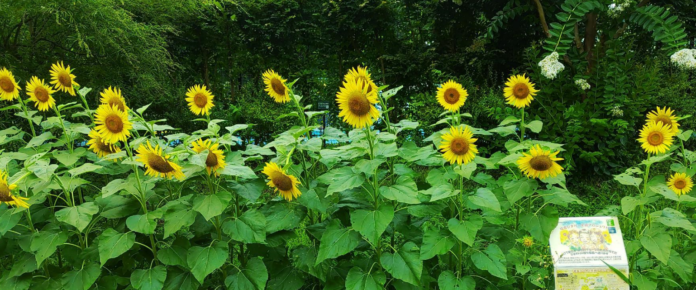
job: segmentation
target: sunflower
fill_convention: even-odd
[[[532,237],[530,236],[524,236],[522,239],[522,243],[524,247],[529,248],[530,248],[534,245],[534,241]]]
[[[14,75],[10,71],[3,67],[0,71],[0,99],[8,101],[11,101],[15,99],[19,96],[19,91],[21,89],[15,80]]]
[[[74,86],[79,86],[79,84],[73,80],[77,77],[71,73],[72,71],[70,66],[65,67],[62,61],[56,63],[51,66],[51,70],[50,72],[52,81],[51,82],[55,87],[56,90],[58,90],[69,93],[72,96],[76,96]]]
[[[13,195],[12,192],[17,186],[16,184],[8,184],[8,174],[0,169],[0,204],[4,203],[10,206],[13,206],[27,208],[29,207],[29,204],[25,201],[29,199],[27,198]]]
[[[343,121],[351,125],[356,128],[362,128],[370,126],[375,120],[379,118],[380,113],[374,105],[378,102],[376,91],[368,92],[360,83],[354,82],[344,82],[336,98],[340,110],[339,117],[343,117]]]
[[[554,177],[561,173],[563,169],[556,161],[564,160],[556,156],[560,151],[552,152],[549,150],[543,150],[539,145],[535,145],[530,149],[529,153],[523,153],[524,156],[520,157],[517,162],[519,169],[528,177],[542,179],[549,177]]]
[[[267,183],[270,187],[275,188],[275,191],[279,191],[281,196],[286,200],[290,201],[294,198],[298,198],[301,194],[301,193],[297,186],[301,184],[300,183],[295,176],[286,174],[284,170],[275,163],[274,162],[266,163],[266,164],[262,172],[267,175],[269,180]]]
[[[273,98],[276,103],[286,103],[290,101],[289,90],[285,83],[287,81],[274,71],[270,69],[263,73],[263,80],[266,87],[265,90],[269,96]]]
[[[509,78],[506,83],[506,87],[504,89],[504,95],[508,103],[509,104],[518,108],[523,108],[528,106],[534,98],[538,91],[534,87],[534,83],[531,83],[529,78],[524,75],[516,75]]]
[[[441,85],[437,92],[437,99],[441,106],[445,109],[453,112],[458,110],[462,106],[463,106],[468,96],[468,92],[462,86],[462,85],[452,80],[450,80],[445,83]]]
[[[669,147],[672,145],[675,132],[671,129],[670,125],[666,125],[660,122],[649,121],[651,122],[646,123],[640,132],[640,138],[636,140],[642,143],[641,146],[647,153],[654,154],[663,153],[669,150]]]
[[[39,111],[47,111],[55,106],[55,100],[52,96],[54,90],[49,86],[44,83],[45,82],[34,75],[26,87],[27,95],[29,95],[31,102],[32,100]]]
[[[92,129],[89,134],[90,139],[86,144],[89,145],[89,149],[96,153],[99,158],[102,158],[110,154],[116,153],[122,151],[119,147],[113,144],[107,143],[103,141],[100,135],[96,130]]]
[[[656,122],[660,122],[666,125],[669,125],[674,134],[678,133],[678,129],[679,125],[677,121],[677,117],[674,115],[674,111],[670,108],[666,107],[663,108],[657,107],[655,111],[649,112],[646,117],[648,122],[652,121]]]
[[[219,143],[214,143],[209,139],[205,141],[199,139],[193,143],[193,150],[198,153],[208,150],[209,152],[205,161],[207,173],[210,174],[214,172],[216,176],[219,176],[218,170],[223,168],[227,165],[224,160],[225,156],[223,155],[223,151],[219,149]]]
[[[197,115],[209,114],[210,110],[214,106],[213,102],[214,96],[206,87],[205,85],[196,85],[189,88],[186,94],[186,100],[189,104],[190,111]]]
[[[370,93],[373,91],[377,92],[377,88],[376,84],[372,81],[371,76],[366,67],[357,66],[357,68],[353,68],[348,71],[344,78],[346,82],[360,82],[363,87],[367,87],[367,92]]]
[[[674,173],[670,178],[667,183],[668,187],[674,191],[678,195],[683,195],[688,193],[692,190],[693,186],[693,182],[691,178],[684,173]]]
[[[131,134],[132,124],[128,118],[128,113],[124,111],[120,111],[118,108],[104,104],[102,104],[97,108],[95,115],[95,128],[98,132],[105,143],[113,144],[119,141],[126,141]]]
[[[181,166],[169,160],[169,155],[163,155],[163,151],[159,145],[153,148],[148,140],[146,145],[141,145],[137,151],[138,155],[137,161],[142,162],[146,168],[145,174],[156,177],[160,177],[170,179],[172,176],[182,181],[185,177],[182,171]]]
[[[126,105],[125,100],[121,93],[121,89],[109,87],[100,93],[101,97],[100,102],[103,104],[114,107],[124,112],[125,112],[131,109]]]
[[[463,129],[461,127],[451,127],[450,132],[442,136],[443,141],[440,146],[444,158],[452,164],[456,163],[460,165],[470,163],[478,152],[477,147],[474,143],[477,141],[477,138],[473,138],[473,134],[468,126]]]

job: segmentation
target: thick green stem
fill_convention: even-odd
[[[27,118],[32,134],[33,137],[36,137],[36,134],[33,122],[29,116],[27,108],[25,103],[21,97],[18,98],[18,99],[21,105],[23,112],[24,110],[25,115]]]
[[[525,127],[526,129],[525,122],[525,109],[524,107],[520,109],[521,115],[520,131],[521,135],[520,136],[520,140],[523,141],[525,136]]]
[[[70,153],[73,153],[73,148],[72,139],[69,133],[66,129],[63,120],[62,116],[60,112],[60,110],[57,106],[53,108],[59,120],[62,129],[63,129],[66,139],[66,144],[68,148]]]

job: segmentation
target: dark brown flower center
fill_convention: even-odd
[[[198,93],[194,96],[193,100],[196,106],[200,108],[204,108],[206,105],[208,101],[207,97],[202,93]]]
[[[58,80],[64,87],[68,87],[68,88],[72,87],[72,80],[70,76],[67,72],[62,72],[58,74]]]
[[[550,156],[543,155],[541,156],[537,156],[533,157],[530,161],[530,165],[534,170],[541,171],[545,171],[551,168],[553,164],[553,161],[548,157]]]
[[[460,93],[457,90],[453,88],[450,88],[446,90],[444,94],[445,101],[450,104],[455,104],[459,101],[460,97]]]
[[[105,143],[100,138],[96,141],[96,145],[99,149],[99,150],[108,154],[114,153],[115,149],[114,151],[113,145]]]
[[[681,179],[674,182],[674,187],[678,189],[684,189],[686,186],[686,181],[682,179]]]
[[[1,181],[0,182],[0,202],[7,202],[14,201],[14,200],[11,195],[11,191],[9,187],[5,182]]]
[[[113,114],[106,117],[105,124],[108,130],[112,133],[118,133],[122,132],[124,125],[122,119],[118,116],[114,114]]]
[[[349,109],[354,115],[361,116],[368,114],[371,108],[371,104],[370,103],[364,94],[360,93],[356,93],[349,99]]]
[[[109,99],[108,104],[110,106],[118,108],[120,111],[125,112],[125,105],[123,101],[120,98],[116,97],[111,97],[113,98]]]
[[[662,115],[664,116],[660,116],[655,120],[659,123],[660,121],[663,125],[667,125],[671,126],[672,125],[672,121],[670,117],[666,116]]]
[[[9,77],[5,76],[5,77],[0,78],[0,89],[1,87],[3,91],[8,92],[13,92],[15,88],[15,86],[11,79]]]
[[[513,89],[513,94],[516,98],[521,99],[526,99],[529,94],[529,89],[527,85],[523,83],[519,83],[515,85]]]
[[[450,146],[451,151],[457,155],[463,155],[469,152],[469,143],[466,139],[459,137],[461,138],[456,138],[451,141]]]
[[[44,103],[48,101],[49,99],[49,94],[47,90],[43,87],[41,86],[34,88],[34,95],[39,102]]]
[[[148,158],[148,161],[150,168],[160,173],[167,173],[171,172],[175,170],[164,158],[158,155],[154,154],[150,154]]]
[[[662,133],[658,132],[650,132],[648,136],[647,140],[649,144],[655,146],[662,145],[664,140],[663,137]]]
[[[215,153],[209,152],[209,154],[208,154],[205,162],[207,167],[214,167],[218,165],[218,159]]]
[[[284,191],[288,191],[292,189],[293,185],[292,181],[290,177],[282,173],[278,172],[276,172],[271,178],[271,180],[276,187],[280,190]]]
[[[278,79],[277,78],[273,78],[271,81],[271,86],[274,92],[279,95],[285,95],[286,88],[284,84]]]

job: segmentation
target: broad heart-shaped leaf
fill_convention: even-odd
[[[566,189],[561,188],[557,187],[551,187],[550,189],[546,190],[539,191],[539,194],[543,197],[544,201],[548,203],[560,205],[567,208],[570,203],[576,203],[580,205],[587,205],[583,202],[576,196],[571,193]]]
[[[394,217],[394,206],[385,204],[380,206],[379,210],[356,210],[350,213],[350,216],[352,227],[368,239],[373,245],[377,245],[383,232],[385,231],[387,227]]]
[[[164,286],[163,290],[195,290],[199,289],[200,284],[195,278],[191,272],[187,271],[182,271],[179,269],[174,267],[169,269],[166,280]]]
[[[268,280],[268,272],[266,267],[262,260],[257,257],[254,257],[247,262],[246,266],[241,269],[235,267],[232,271],[230,276],[225,279],[225,284],[227,289],[236,290],[261,290],[266,289],[266,283]]]
[[[385,186],[380,187],[379,191],[382,196],[390,200],[395,200],[399,202],[410,204],[419,204],[420,202],[417,196],[418,192],[416,183],[409,177],[405,176],[400,176],[397,180],[394,185],[389,187]]]
[[[512,180],[505,182],[504,187],[504,191],[507,198],[511,205],[515,203],[524,197],[530,196],[537,190],[538,184],[536,180],[532,179],[524,179],[520,179]]]
[[[360,186],[364,183],[365,179],[363,174],[354,172],[351,167],[342,167],[337,169],[334,169],[320,176],[317,180],[318,182],[323,183],[329,185],[327,189],[326,196],[329,196],[336,192],[341,192],[353,188]]]
[[[385,270],[395,278],[416,286],[419,286],[423,267],[423,262],[419,257],[420,255],[418,246],[412,242],[407,242],[402,246],[400,250],[394,253],[390,253],[386,252],[381,255],[380,260]]]
[[[638,271],[633,271],[631,277],[631,284],[635,286],[639,290],[656,290],[658,285],[657,282],[656,282],[651,279],[646,275],[642,274]]]
[[[168,266],[175,266],[177,265],[187,269],[188,268],[187,259],[187,252],[190,247],[190,242],[186,239],[182,237],[178,237],[172,244],[169,248],[159,249],[157,252],[157,258],[164,264]]]
[[[614,179],[620,183],[624,185],[634,186],[638,187],[641,183],[643,181],[642,178],[635,177],[626,173],[622,173],[614,176]]]
[[[135,233],[131,232],[122,234],[111,228],[107,228],[98,238],[98,245],[100,261],[102,266],[110,259],[118,257],[129,250],[134,245],[135,239]]]
[[[547,206],[537,213],[529,212],[524,213],[521,217],[520,223],[522,228],[529,231],[534,239],[538,241],[548,241],[552,230],[557,226],[559,218],[558,210],[555,207]]]
[[[642,198],[630,196],[626,196],[621,199],[621,206],[622,212],[626,215],[634,210],[636,206],[643,205],[647,203],[648,202],[647,198]]]
[[[490,209],[499,212],[501,212],[500,204],[497,198],[494,193],[487,188],[479,188],[475,194],[468,197],[469,201],[478,207]]]
[[[376,269],[372,272],[365,273],[362,269],[357,267],[353,267],[348,273],[345,284],[346,290],[379,290],[384,289],[384,285],[386,282],[386,275],[381,271]]]
[[[475,266],[480,269],[487,271],[494,276],[507,280],[506,269],[506,260],[505,256],[499,247],[495,244],[489,244],[484,252],[478,251],[472,254],[471,258]]]
[[[422,245],[420,249],[420,260],[427,260],[437,255],[441,255],[445,254],[456,244],[456,240],[445,230],[433,229],[429,229],[424,233]]]
[[[316,265],[327,259],[335,258],[349,253],[357,247],[360,241],[360,234],[354,230],[349,228],[343,228],[338,220],[334,219],[327,227],[321,238],[319,250],[315,264]]]
[[[157,223],[155,219],[159,217],[155,213],[151,212],[144,215],[134,215],[127,218],[126,223],[127,227],[132,231],[144,234],[154,234]]]
[[[696,229],[686,217],[683,213],[670,208],[664,208],[663,210],[654,212],[650,214],[653,222],[658,222],[663,224],[669,227],[677,227],[682,228],[688,231],[696,232]]]
[[[448,229],[461,241],[465,243],[470,246],[474,244],[477,232],[482,228],[483,224],[483,219],[478,215],[469,215],[465,221],[460,221],[455,218],[451,218],[448,222]]]
[[[196,212],[192,210],[188,204],[179,201],[175,201],[170,207],[168,203],[168,206],[163,216],[164,218],[164,238],[166,238],[173,235],[182,228],[187,228],[191,226],[195,221],[196,216]]]
[[[449,197],[458,195],[460,191],[454,189],[450,182],[445,184],[441,184],[433,186],[428,189],[420,192],[423,194],[431,196],[430,202],[434,202],[440,200],[445,199]]]
[[[285,202],[279,202],[277,203],[268,204],[261,209],[261,211],[266,218],[266,231],[268,234],[283,230],[289,230],[298,227],[306,215],[306,208]]]
[[[141,269],[133,271],[130,277],[131,284],[135,289],[142,290],[160,290],[163,288],[167,275],[167,271],[165,267],[160,265],[153,268],[145,270]]]
[[[223,213],[225,209],[229,204],[232,198],[232,196],[229,192],[225,191],[220,191],[215,194],[211,195],[199,195],[194,199],[193,204],[193,210],[194,210],[202,214],[207,221],[211,220],[210,219]]]
[[[691,282],[691,276],[693,272],[694,265],[692,261],[687,262],[680,256],[681,255],[674,250],[671,254],[668,264],[668,266],[686,282]]]
[[[29,290],[32,285],[32,274],[25,274],[25,275],[14,277],[2,277],[5,279],[0,279],[0,289],[7,290]],[[60,285],[55,285],[56,289],[60,288]]]
[[[100,275],[101,271],[99,265],[94,263],[86,263],[82,268],[71,271],[64,274],[61,279],[61,283],[64,290],[88,290],[95,282]]]
[[[458,279],[451,271],[447,270],[448,271],[443,271],[440,275],[438,279],[438,285],[440,290],[475,290],[476,282],[472,277],[468,276],[463,277]]]
[[[9,208],[6,204],[0,204],[0,236],[2,236],[17,225],[21,219],[23,213],[17,211],[13,208]]]
[[[670,256],[672,241],[672,237],[666,232],[664,228],[660,227],[653,226],[646,230],[645,233],[641,236],[640,241],[643,246],[647,250],[660,261],[665,264],[667,264]]]
[[[35,260],[34,255],[25,252],[15,258],[13,262],[12,267],[9,273],[9,276],[4,277],[7,278],[21,276],[22,274],[34,272],[38,268]]]
[[[191,270],[191,272],[198,281],[202,284],[206,276],[222,266],[226,260],[229,254],[229,250],[227,244],[222,242],[217,241],[207,247],[203,247],[195,246],[190,248],[187,253],[187,263]]]
[[[55,213],[55,216],[57,220],[71,225],[77,228],[81,232],[86,228],[92,219],[92,216],[99,212],[99,207],[92,202],[87,202],[80,205],[66,208],[60,210]]]
[[[37,233],[34,233],[33,237],[31,241],[30,250],[35,252],[36,264],[39,265],[47,258],[51,256],[56,250],[58,246],[64,244],[68,239],[68,235],[65,231],[61,231],[57,226],[56,229],[47,230],[45,229]]]
[[[234,220],[229,220],[224,223],[222,227],[224,232],[233,239],[245,243],[263,243],[266,238],[266,225],[267,225],[265,216],[260,212],[254,209],[250,209],[236,219]]]
[[[541,132],[543,126],[543,122],[539,120],[535,120],[525,124],[525,127],[530,129],[532,132],[537,133]]]
[[[102,166],[90,163],[85,163],[80,166],[76,168],[72,169],[68,171],[72,177],[73,177],[86,173],[92,172],[94,171],[102,168]]]

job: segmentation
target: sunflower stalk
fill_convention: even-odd
[[[61,127],[63,130],[66,140],[66,145],[68,149],[71,154],[73,153],[73,142],[71,137],[64,124],[62,115],[59,106],[54,106],[53,108],[59,120]]]
[[[28,111],[26,105],[24,101],[20,96],[18,99],[24,113],[29,124],[32,134],[33,137],[36,137],[36,134],[33,122],[29,116]]]

